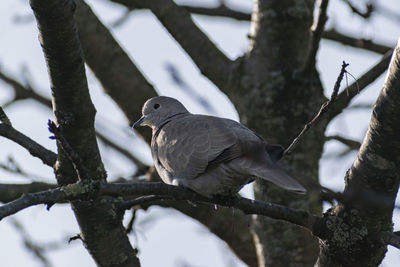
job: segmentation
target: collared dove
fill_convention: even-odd
[[[152,155],[157,172],[165,183],[187,187],[204,196],[210,197],[214,195],[232,195],[236,193],[245,185],[257,177],[275,184],[285,189],[305,194],[305,188],[298,182],[283,171],[276,163],[282,156],[283,148],[278,145],[270,145],[258,135],[243,125],[233,120],[211,116],[192,114],[176,99],[163,96],[158,96],[147,100],[142,109],[143,116],[133,124],[133,129],[142,126],[148,126],[152,128],[152,136],[151,147]]]

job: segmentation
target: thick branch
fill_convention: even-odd
[[[81,0],[76,0],[77,7],[75,16],[84,55],[84,59],[101,83],[106,93],[112,98],[125,114],[131,124],[140,117],[142,104],[149,98],[156,96],[156,92],[153,86],[147,80],[114,38],[110,32],[101,22],[86,3]],[[139,132],[144,135],[146,140],[150,140],[151,132],[143,127]]]
[[[305,211],[302,211],[275,204],[238,197],[224,198],[206,198],[186,189],[180,187],[172,186],[161,183],[143,183],[121,184],[116,183],[112,184],[100,184],[100,192],[103,194],[115,196],[144,195],[163,195],[174,198],[176,200],[189,200],[210,203],[228,207],[234,207],[240,209],[246,214],[257,214],[267,216],[271,218],[282,220],[301,226],[311,231],[319,217],[311,214]]]
[[[270,217],[275,219],[287,221],[305,228],[312,231],[321,218],[308,212],[286,207],[281,205],[238,197],[217,198],[207,198],[181,187],[172,186],[162,183],[154,183],[150,182],[142,183],[117,183],[111,184],[105,183],[101,183],[99,187],[95,186],[89,186],[84,183],[80,182],[75,184],[49,190],[25,195],[0,207],[0,219],[15,213],[29,206],[51,202],[56,203],[74,199],[85,198],[89,194],[93,195],[92,191],[98,188],[100,194],[118,197],[123,196],[140,195],[138,196],[156,195],[157,199],[163,196],[168,198],[172,198],[177,201],[186,200],[216,204],[227,207],[233,207],[243,211],[246,214],[256,214]],[[154,197],[147,197],[143,200],[154,201]],[[122,202],[122,208],[127,208],[127,202]],[[145,203],[142,199],[140,202]]]
[[[208,78],[221,90],[226,92],[231,71],[232,63],[217,47],[196,25],[191,18],[189,13],[183,8],[177,5],[171,0],[150,0],[143,2],[144,6],[148,7],[157,17],[167,30],[176,40],[193,60],[200,70],[202,74]]]
[[[327,115],[329,122],[338,115],[349,105],[351,101],[359,92],[363,90],[372,83],[384,73],[387,69],[392,53],[392,51],[386,53],[382,59],[374,66],[365,73],[353,83],[342,91],[338,96],[335,105],[331,107]]]
[[[386,233],[382,233],[382,241],[387,244],[395,247],[399,249],[400,249],[400,236],[399,236],[394,233],[388,232],[384,232]]]
[[[37,21],[40,34],[40,40],[46,60],[52,88],[53,108],[57,121],[63,130],[63,134],[73,149],[82,159],[83,165],[87,168],[91,179],[98,181],[106,179],[106,173],[103,166],[95,137],[94,122],[95,109],[90,99],[82,56],[80,43],[73,18],[75,3],[71,0],[31,0],[30,3]],[[105,266],[141,266],[134,250],[131,245],[123,227],[121,215],[113,213],[115,209],[113,203],[96,198],[85,201],[78,201],[71,203],[81,230],[81,235],[86,247],[98,265]],[[59,184],[66,184],[76,180],[76,175],[67,156],[63,152],[59,147],[59,155],[55,170]]]
[[[360,148],[356,159],[345,177],[346,183],[344,194],[368,194],[372,196],[380,196],[386,203],[386,208],[363,201],[356,201],[342,203],[328,211],[325,216],[329,225],[328,234],[324,239],[324,246],[321,246],[320,266],[377,266],[382,260],[386,251],[386,245],[380,241],[383,232],[392,232],[392,216],[400,181],[400,175],[398,163],[400,156],[400,140],[398,136],[400,129],[400,109],[398,104],[400,100],[400,40],[393,53],[387,77],[380,94],[375,104],[369,128]],[[345,245],[339,244],[337,237],[347,235]],[[335,255],[342,255],[342,257],[335,257]],[[351,220],[347,219],[350,213]],[[345,222],[345,228],[341,224]]]

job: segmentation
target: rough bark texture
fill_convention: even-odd
[[[251,29],[251,40],[248,53],[242,58],[238,60],[238,66],[232,82],[232,90],[228,94],[238,111],[242,122],[252,129],[261,134],[271,143],[279,143],[285,146],[294,138],[304,125],[318,110],[324,98],[318,76],[315,71],[313,77],[299,77],[297,74],[306,59],[313,14],[313,1],[256,1],[252,16]],[[260,266],[310,266],[315,263],[318,253],[318,247],[317,240],[304,231],[295,226],[258,216],[254,221],[254,234]],[[310,133],[288,160],[293,176],[303,179],[318,180],[318,164],[322,151],[325,126],[321,124]],[[259,181],[255,185],[255,194],[256,198],[310,211],[317,214],[321,212],[321,204],[318,200],[315,192],[310,192],[305,196],[300,196],[277,188]]]
[[[66,0],[53,1],[31,0],[31,6],[34,12],[40,32],[40,40],[46,59],[50,78],[53,100],[53,108],[56,119],[70,145],[80,156],[89,173],[89,178],[97,180],[105,180],[106,174],[100,156],[95,136],[94,125],[95,109],[90,99],[81,51],[81,47],[73,19],[73,12],[75,5],[72,1]],[[80,227],[82,240],[98,265],[105,266],[140,266],[135,252],[131,246],[122,224],[122,213],[117,213],[112,199],[101,197],[88,201],[76,201],[71,204]],[[59,155],[55,170],[59,184],[67,184],[76,181],[76,174],[68,158],[59,146]]]
[[[374,108],[368,131],[365,137],[356,159],[345,177],[346,184],[345,193],[361,197],[350,203],[343,203],[329,210],[326,215],[327,237],[320,242],[321,250],[319,261],[319,266],[378,266],[386,253],[386,245],[380,241],[383,232],[392,232],[392,218],[394,205],[400,181],[399,165],[400,153],[400,140],[398,134],[400,130],[400,110],[398,104],[400,100],[400,42],[393,53],[388,75]],[[371,199],[375,201],[375,205],[368,204]]]

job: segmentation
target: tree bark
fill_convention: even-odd
[[[53,110],[64,136],[75,151],[81,157],[83,164],[88,170],[90,179],[97,180],[105,180],[106,176],[97,145],[94,128],[94,116],[96,112],[89,95],[83,60],[81,54],[81,48],[73,17],[75,6],[74,2],[69,0],[31,0],[30,3],[35,15],[40,33],[40,40],[46,60],[51,83]],[[81,230],[81,237],[86,247],[98,265],[103,266],[141,266],[134,250],[131,246],[122,224],[122,213],[117,212],[114,199],[107,197],[98,197],[87,201],[75,201],[71,203],[73,209]],[[58,144],[58,159],[55,165],[55,171],[59,185],[76,182],[76,173],[63,149]]]
[[[378,266],[384,257],[388,246],[382,242],[382,235],[386,232],[392,232],[393,228],[392,216],[400,180],[399,164],[400,152],[400,140],[398,134],[400,130],[400,109],[398,104],[400,100],[400,42],[393,52],[388,74],[380,94],[375,104],[368,131],[364,139],[356,159],[345,177],[346,186],[343,194],[353,196],[352,201],[345,202],[330,209],[325,215],[326,234],[320,243],[321,251],[318,262],[319,266]]]
[[[237,66],[231,82],[231,90],[228,94],[238,111],[242,122],[252,129],[264,136],[268,142],[281,144],[287,146],[297,135],[305,124],[313,117],[325,99],[317,71],[312,71],[312,76],[302,77],[298,75],[307,57],[310,39],[310,29],[313,19],[314,1],[260,1],[256,1],[252,16],[249,50],[245,56],[237,60]],[[259,266],[313,266],[318,256],[318,244],[316,239],[307,232],[293,225],[258,216],[254,221],[253,230],[254,241],[256,245]],[[325,120],[310,132],[293,154],[282,163],[290,174],[302,180],[311,179],[318,182],[319,160],[321,156],[324,140]],[[257,180],[254,186],[256,199],[273,202],[310,211],[316,214],[321,213],[321,203],[317,198],[318,193],[311,191],[305,196],[301,196],[279,189],[272,185]]]

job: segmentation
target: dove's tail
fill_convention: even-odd
[[[290,176],[284,171],[282,169],[275,165],[276,166],[270,166],[266,167],[264,166],[261,168],[255,168],[254,170],[254,174],[258,177],[263,179],[264,180],[269,181],[287,190],[293,191],[297,193],[305,194],[307,190],[295,179]]]

